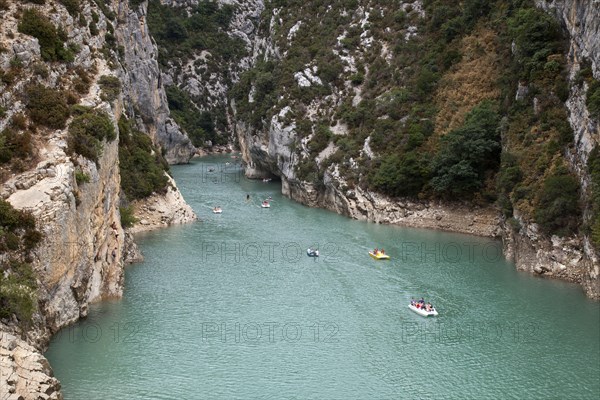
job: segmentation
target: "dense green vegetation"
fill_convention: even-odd
[[[12,126],[0,132],[0,165],[11,164],[12,162],[12,169],[21,172],[23,162],[34,155],[34,151],[32,143],[32,134],[28,131],[19,132],[14,126]]]
[[[119,143],[119,164],[121,179],[121,186],[128,200],[134,200],[144,198],[150,195],[154,192],[163,193],[167,190],[169,183],[168,179],[165,173],[168,169],[168,165],[157,149],[153,146],[149,137],[145,134],[133,128],[130,122],[123,116],[119,121],[120,142]],[[131,223],[133,219],[127,218],[127,210],[122,211],[121,218],[123,219],[125,214],[125,221]]]
[[[164,69],[168,68],[180,72],[182,66],[205,51],[203,58],[194,63],[194,72],[204,80],[213,80],[212,73],[216,74],[223,85],[228,86],[232,83],[227,66],[235,66],[237,62],[246,52],[243,41],[229,36],[227,31],[234,9],[232,5],[222,4],[212,1],[201,1],[188,12],[186,8],[180,8],[163,5],[157,0],[150,0],[148,7],[148,27],[159,47],[159,62]],[[195,146],[204,146],[209,139],[213,144],[225,144],[228,138],[217,132],[224,132],[227,123],[224,105],[209,104],[207,90],[193,98],[176,86],[167,87],[167,94],[172,115],[188,134]],[[133,0],[129,3],[135,5],[137,1]]]
[[[193,7],[189,14],[182,8],[173,7],[161,5],[158,0],[150,0],[148,8],[148,22],[150,30],[159,47],[159,62],[166,67],[177,60],[185,60],[190,59],[192,55],[203,50],[209,50],[213,56],[226,61],[233,59],[244,51],[243,43],[239,40],[230,39],[226,31],[233,13],[233,6],[227,4],[221,5],[213,1],[200,1],[197,6]]]
[[[563,167],[558,169],[545,179],[541,190],[538,194],[538,206],[535,212],[535,220],[542,228],[546,233],[555,234],[562,236],[575,232],[580,222],[579,191],[579,183],[576,177],[569,173],[566,168]]]
[[[42,237],[41,233],[37,230],[34,217],[29,213],[16,210],[6,201],[0,199],[0,253],[3,257],[0,263],[0,318],[8,318],[14,313],[22,323],[27,323],[30,319],[37,306],[36,293],[36,281],[29,261],[29,253],[39,242]]]
[[[298,136],[310,139],[305,149],[297,144],[294,149],[301,160],[296,171],[298,179],[318,181],[330,165],[336,164],[349,188],[356,185],[394,196],[410,196],[424,198],[470,199],[480,202],[496,202],[508,219],[516,208],[525,220],[538,221],[546,233],[563,235],[573,233],[581,220],[576,185],[567,197],[554,190],[557,184],[572,185],[577,182],[564,168],[564,152],[572,143],[573,137],[564,103],[568,95],[565,64],[566,39],[555,18],[536,8],[532,0],[458,1],[427,0],[423,2],[424,16],[410,5],[400,8],[392,1],[372,3],[367,24],[362,25],[363,14],[357,12],[360,1],[290,0],[267,2],[261,30],[275,29],[275,42],[284,58],[258,62],[254,68],[243,74],[231,93],[238,117],[259,130],[268,130],[271,117],[285,106],[291,106],[285,121],[295,123]],[[314,66],[323,84],[300,88],[294,75]],[[592,113],[600,109],[600,86],[588,79],[588,107]],[[314,160],[330,141],[337,145],[337,152],[319,164]],[[325,136],[319,133],[320,126],[341,126],[348,134]],[[272,26],[267,25],[274,10],[283,6],[278,14],[282,21]],[[317,117],[308,117],[307,109],[318,100]],[[287,35],[300,19],[302,23],[291,40]],[[336,53],[355,60],[352,66],[340,60]],[[363,150],[366,138],[374,157],[368,157]],[[418,33],[407,40],[409,27],[416,27]],[[335,93],[342,99],[338,106],[329,96]],[[519,85],[524,89],[516,100],[515,91]],[[555,212],[562,207],[565,213],[558,217]],[[355,89],[361,92],[357,102]]]
[[[490,103],[481,103],[468,114],[462,127],[450,132],[442,138],[440,147],[431,164],[432,172],[431,187],[435,192],[449,196],[462,195],[476,192],[483,187],[486,174],[497,169],[500,159],[500,135],[498,130],[499,116]]]
[[[117,98],[121,91],[121,84],[118,78],[113,76],[104,75],[99,78],[98,83],[102,91],[101,95],[101,99],[107,101],[112,102]]]
[[[23,12],[21,19],[18,25],[19,32],[30,35],[38,39],[40,46],[42,59],[46,61],[59,61],[72,62],[74,59],[73,51],[69,48],[64,46],[67,39],[66,35],[62,29],[57,29],[48,18],[43,15],[36,10],[31,8],[26,8]]]
[[[39,85],[31,85],[26,89],[27,103],[26,107],[29,115],[33,122],[55,129],[63,129],[69,116],[69,109],[67,103],[66,94],[62,91],[46,87],[38,84]]]
[[[594,244],[600,247],[600,147],[596,146],[590,154],[588,161],[588,171],[591,177],[591,201],[592,205],[591,209],[592,213],[590,222],[591,228],[591,237]]]
[[[73,119],[70,124],[68,132],[67,146],[67,153],[71,155],[77,154],[98,163],[103,147],[103,143],[105,140],[109,142],[115,140],[117,136],[112,121],[106,113],[79,105],[76,109],[77,114]]]
[[[80,4],[79,0],[59,0],[59,1],[67,10],[71,16],[76,16],[79,14],[80,8]]]
[[[171,115],[180,126],[185,130],[195,147],[200,147],[204,146],[206,141],[210,140],[214,144],[225,144],[227,140],[224,136],[218,135],[213,120],[214,110],[213,113],[199,111],[191,100],[189,95],[175,86],[170,86],[166,88],[166,92]],[[226,122],[221,120],[219,124],[224,125]],[[225,114],[220,114],[223,119]]]
[[[122,227],[125,228],[132,227],[138,220],[134,215],[134,211],[132,207],[130,206],[126,206],[128,207],[121,207],[119,208],[120,212],[120,219]]]
[[[600,81],[594,79],[590,79],[590,84],[588,90],[586,94],[586,104],[588,109],[594,118],[600,120]]]

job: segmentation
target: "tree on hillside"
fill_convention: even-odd
[[[481,188],[487,171],[497,168],[499,164],[501,147],[498,127],[500,118],[493,105],[486,101],[473,108],[467,116],[463,126],[450,132],[442,138],[440,148],[437,154],[431,162],[431,169],[434,175],[430,182],[433,190],[439,194],[465,195],[476,191]]]

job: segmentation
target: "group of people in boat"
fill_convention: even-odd
[[[309,248],[307,251],[307,255],[310,257],[319,257],[319,251],[320,250],[316,249]]]
[[[262,202],[262,206],[265,207],[270,207],[270,202],[272,199],[272,197],[270,196]]]
[[[434,309],[433,305],[431,303],[427,302],[422,298],[418,301],[414,301],[416,300],[412,299],[410,304],[418,309],[423,309],[426,311],[433,311]]]
[[[373,250],[373,254],[385,254],[385,252],[383,248],[381,249],[376,248]]]

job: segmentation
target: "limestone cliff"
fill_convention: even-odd
[[[173,33],[159,31],[159,26],[154,26],[156,32],[149,31],[164,46],[161,50],[163,55],[161,62],[162,78],[165,85],[189,98],[189,103],[180,105],[179,114],[187,114],[188,121],[185,127],[196,134],[188,132],[196,145],[210,151],[217,144],[226,145],[237,140],[233,135],[231,116],[228,112],[229,106],[228,94],[233,84],[238,81],[240,74],[254,63],[253,50],[256,41],[261,12],[264,8],[263,0],[242,1],[238,0],[219,0],[212,2],[193,0],[159,0],[152,3],[149,7],[169,6],[178,17],[165,22],[187,27],[187,31],[181,38],[173,39]],[[196,25],[204,25],[205,29],[198,29]]]
[[[138,6],[131,9],[128,0],[120,0],[118,8],[118,15],[119,23],[116,32],[116,37],[123,50],[122,65],[122,75],[129,114],[135,114],[139,119],[139,126],[145,130],[153,140],[157,144],[165,151],[164,157],[170,164],[187,163],[194,154],[195,149],[189,139],[170,116],[162,79],[157,60],[158,51],[154,42],[148,31],[146,20],[147,8],[147,3],[143,2]]]
[[[47,0],[44,5],[9,1],[7,8],[1,8],[0,50],[0,132],[25,137],[30,137],[32,153],[25,161],[16,159],[0,165],[2,180],[0,196],[17,209],[31,211],[44,240],[32,251],[31,260],[37,283],[37,307],[31,322],[25,323],[14,318],[0,320],[0,399],[62,399],[59,385],[42,353],[52,333],[88,314],[88,304],[102,299],[121,296],[123,289],[123,263],[140,259],[130,234],[126,235],[121,225],[120,209],[122,198],[119,162],[119,120],[127,116],[161,148],[170,163],[187,162],[195,150],[190,142],[171,119],[155,58],[156,48],[144,25],[145,6],[131,12],[128,0],[107,2],[79,1],[76,9],[67,10],[62,2]],[[117,138],[101,139],[94,148],[98,151],[97,161],[82,157],[70,151],[69,126],[84,109],[106,117]],[[45,119],[53,112],[32,113],[32,100],[27,89],[34,85],[43,86],[48,94],[59,93],[56,102],[74,107],[70,118],[58,123]],[[34,29],[27,35],[19,25],[25,11],[30,9],[37,20],[33,27],[43,24],[62,41],[53,49],[44,48],[49,44],[33,36],[41,34]],[[171,217],[164,224],[189,222],[197,219],[175,186],[171,185],[166,199],[175,210],[184,210],[184,214]],[[44,107],[53,107],[48,101]]]
[[[590,179],[586,166],[589,154],[594,147],[600,145],[599,121],[592,118],[586,107],[586,85],[581,86],[575,83],[576,77],[584,61],[590,62],[594,77],[600,78],[600,2],[592,2],[573,0],[556,0],[552,1],[536,1],[537,5],[555,16],[569,33],[569,47],[567,57],[569,70],[570,90],[566,105],[569,111],[569,122],[574,132],[574,147],[566,154],[572,169],[579,177],[582,188],[582,203],[584,207],[584,221],[589,218],[589,191]],[[565,279],[581,283],[587,295],[592,298],[600,299],[600,264],[599,249],[595,249],[587,235],[580,234],[575,237],[564,239],[554,236],[550,238],[541,235],[537,226],[520,219],[521,225],[516,233],[511,227],[505,227],[505,249],[507,256],[515,261],[517,268],[540,274],[557,275]]]

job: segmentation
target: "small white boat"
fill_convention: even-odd
[[[264,178],[262,181],[265,183],[267,183],[271,181],[271,178]]]
[[[216,208],[212,208],[214,209],[212,210],[214,214],[220,214],[224,211],[219,207],[214,207]]]
[[[308,257],[319,257],[319,252],[318,250],[314,250],[309,248],[308,250],[307,248],[307,253]]]
[[[432,316],[436,316],[439,314],[433,306],[427,311],[426,309],[422,308],[418,308],[415,306],[411,304],[407,305],[411,310],[420,315],[425,317]]]
[[[264,208],[270,208],[270,206],[269,202],[265,201],[263,203],[262,201],[261,207]]]

